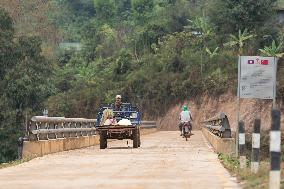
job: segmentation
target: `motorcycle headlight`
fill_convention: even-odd
[[[131,118],[138,118],[138,114],[136,113],[132,113],[130,117]]]

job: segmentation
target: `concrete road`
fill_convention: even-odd
[[[109,143],[108,149],[100,150],[98,146],[88,148],[49,155],[35,159],[17,166],[0,170],[0,189],[101,189],[107,189],[111,188],[118,189],[166,189],[170,188],[183,189],[203,189],[240,188],[236,182],[235,178],[231,177],[218,160],[217,156],[208,146],[201,132],[199,131],[193,131],[194,135],[187,141],[179,136],[179,133],[175,131],[165,131],[147,135],[142,137],[142,146],[138,150],[127,146],[126,141],[117,141]]]

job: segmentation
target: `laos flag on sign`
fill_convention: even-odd
[[[248,64],[254,64],[254,60],[248,60]]]

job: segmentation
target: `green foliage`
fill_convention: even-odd
[[[131,0],[115,0],[116,8],[116,15],[117,15],[119,19],[125,20],[129,18],[130,15],[131,17]]]
[[[230,34],[230,41],[224,44],[226,46],[232,47],[237,46],[239,51],[239,55],[242,55],[243,53],[243,49],[246,41],[256,36],[248,33],[247,29],[246,29],[242,32],[240,29],[238,35],[239,36],[237,36]]]
[[[212,58],[218,55],[218,53],[219,47],[217,47],[212,51],[207,47],[206,46],[206,51],[208,54],[210,58]]]
[[[6,11],[4,11],[1,7],[0,9],[0,14],[1,20],[0,24],[1,32],[1,39],[5,38],[4,37],[8,39],[6,40],[11,40],[12,37],[14,33],[13,23],[12,19]]]
[[[12,40],[13,38],[14,33],[14,29],[12,25],[12,20],[9,16],[7,12],[0,8],[0,29],[1,27],[0,34],[0,60],[1,64],[0,69],[0,88],[1,86],[1,80],[2,80],[7,69],[14,65],[13,64],[13,63],[15,59],[15,54],[12,49],[14,48],[14,45]]]
[[[18,43],[19,58],[16,65],[10,70],[6,74],[4,80],[6,80],[4,87],[6,90],[6,94],[8,98],[12,101],[14,108],[21,109],[26,107],[30,107],[34,109],[39,109],[40,102],[44,101],[52,92],[52,87],[49,83],[49,76],[51,73],[51,66],[41,54],[41,42],[38,38],[30,37],[20,37]]]
[[[269,181],[267,171],[268,173],[269,169],[268,162],[261,162],[260,165],[259,170],[256,174],[252,174],[250,169],[249,168],[250,161],[247,158],[247,168],[243,169],[239,169],[239,161],[237,158],[233,157],[223,154],[219,154],[218,157],[219,159],[226,168],[240,180],[242,181],[242,184],[244,188],[251,189],[256,189],[266,188],[268,187],[268,183]]]
[[[144,13],[151,12],[153,10],[154,6],[154,0],[132,0],[132,7],[136,13],[138,17],[139,18],[144,15],[146,14]]]
[[[94,0],[94,6],[96,14],[96,17],[101,21],[107,21],[114,17],[115,13],[115,4],[114,0]]]
[[[265,46],[264,49],[259,49],[262,54],[264,54],[264,56],[271,56],[275,57],[280,58],[284,55],[284,52],[280,52],[283,44],[282,42],[280,43],[278,44],[280,45],[276,45],[276,43],[273,39],[271,46]]]
[[[225,167],[234,172],[238,170],[239,168],[239,163],[238,159],[235,158],[224,154],[218,154],[218,157],[225,166]]]
[[[202,35],[204,37],[208,37],[212,36],[213,32],[213,28],[210,25],[209,21],[204,17],[196,17],[195,20],[188,20],[191,25],[187,26],[185,26],[185,29],[189,29],[196,32],[198,35]]]
[[[66,0],[52,0],[50,9],[49,15],[49,19],[61,32],[63,36],[63,40],[65,41],[72,42],[77,42],[81,40],[82,36],[82,32],[81,30],[82,26],[86,25],[89,21],[95,14],[95,9],[93,5],[93,0],[78,0],[74,1]]]
[[[117,60],[116,61],[117,64],[115,69],[114,70],[114,75],[119,75],[126,74],[129,70],[130,72],[132,61],[132,57],[130,53],[125,50],[122,50],[120,53],[120,54]]]
[[[52,66],[41,53],[41,40],[36,37],[29,37],[19,36],[14,39],[13,27],[11,19],[6,12],[0,9],[0,26],[5,29],[0,31],[0,49],[1,54],[0,62],[1,66],[0,85],[1,89],[0,94],[0,163],[12,160],[17,157],[17,144],[16,142],[19,136],[23,136],[24,126],[25,120],[23,115],[34,113],[40,111],[42,108],[42,104],[45,99],[54,92],[52,83],[49,82],[52,71]]]
[[[267,27],[268,21],[273,23],[272,19],[274,19],[276,2],[278,0],[261,0],[257,1],[257,3],[253,0],[241,0],[237,1],[233,0],[214,0],[212,1],[208,1],[208,5],[207,7],[210,20],[214,23],[218,32],[223,33],[236,33],[240,30],[242,31],[246,29],[255,33],[259,36],[264,36],[259,34],[263,27]]]
[[[116,94],[122,94],[124,101],[136,103],[147,118],[162,116],[172,104],[206,93],[217,96],[229,90],[234,90],[236,85],[237,67],[236,54],[254,54],[265,44],[263,51],[268,52],[276,51],[281,54],[281,46],[274,43],[269,47],[270,43],[277,38],[278,27],[273,21],[275,13],[273,0],[248,1],[218,0],[209,1],[203,0],[193,1],[182,0],[51,0],[49,14],[44,17],[53,23],[53,27],[61,32],[64,42],[76,42],[82,44],[82,51],[60,49],[56,55],[45,57],[41,49],[42,45],[40,39],[34,36],[26,37],[21,35],[16,37],[11,18],[4,11],[0,11],[0,85],[1,89],[0,94],[0,140],[9,142],[1,144],[0,161],[6,161],[15,158],[16,139],[19,135],[23,135],[24,114],[33,115],[38,114],[44,106],[48,108],[50,116],[83,117],[94,118],[98,107],[103,103],[112,103]],[[223,44],[228,41],[228,46],[237,48],[224,48]],[[281,41],[284,35],[280,33],[277,41]],[[284,94],[283,85],[279,93]],[[280,65],[279,70],[284,73]],[[284,83],[282,78],[280,85]]]
[[[251,31],[255,34],[249,34],[245,28],[251,29],[251,27],[239,27],[239,23],[233,22],[231,26],[235,24],[231,32],[223,32],[226,28],[216,22],[212,16],[216,11],[210,2],[200,1],[187,1],[183,0],[171,1],[147,0],[110,0],[106,1],[94,0],[95,15],[86,21],[80,32],[84,46],[83,51],[65,56],[61,59],[65,62],[63,67],[56,71],[56,85],[59,93],[49,99],[47,103],[50,110],[53,114],[93,117],[93,113],[102,102],[113,102],[113,96],[117,93],[123,94],[124,98],[143,107],[143,111],[149,111],[153,117],[165,112],[156,109],[162,104],[166,108],[178,100],[208,92],[213,95],[218,95],[228,90],[228,85],[234,86],[237,68],[235,57],[235,49],[227,49],[223,48],[224,41],[230,41],[231,45],[246,53],[251,49],[255,50],[254,45],[243,45],[251,42],[252,36],[259,32]],[[235,2],[227,0],[223,6],[221,17],[230,13],[231,5]],[[236,10],[235,14],[239,14],[247,8],[244,1]],[[255,20],[258,24],[262,23],[266,24],[272,16]],[[235,36],[235,34],[240,28],[242,32]],[[258,8],[254,5],[253,10]]]

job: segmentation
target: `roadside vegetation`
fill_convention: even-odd
[[[219,156],[218,156],[224,167],[228,169],[231,174],[236,177],[240,182],[241,186],[245,189],[261,189],[268,188],[269,182],[269,163],[267,162],[262,162],[260,163],[260,167],[258,173],[255,174],[251,173],[250,168],[250,164],[248,160],[247,164],[247,168],[243,170],[239,168],[239,162],[237,158],[228,156],[223,154],[219,154]]]
[[[112,102],[115,94],[122,94],[123,100],[135,103],[139,106],[145,116],[151,118],[163,115],[172,105],[202,94],[207,93],[215,97],[226,92],[236,90],[237,74],[237,58],[239,54],[248,55],[265,55],[273,53],[280,57],[283,47],[281,43],[284,37],[282,26],[278,24],[276,16],[276,0],[260,0],[256,3],[251,0],[242,0],[237,2],[232,0],[99,0],[53,0],[49,1],[39,0],[33,1],[1,0],[0,5],[0,79],[0,119],[0,163],[16,159],[16,141],[18,137],[24,135],[25,127],[25,119],[33,115],[41,115],[43,109],[47,107],[50,116],[83,117],[93,118],[100,104]],[[280,102],[284,97],[284,74],[283,59],[280,58],[278,70],[278,97]],[[59,48],[60,42],[81,44],[82,48]]]
[[[227,168],[232,175],[237,177],[244,189],[268,189],[269,183],[270,160],[269,143],[270,142],[269,137],[269,131],[261,131],[260,158],[260,166],[259,170],[256,174],[252,173],[250,169],[252,144],[251,142],[252,134],[247,132],[246,137],[246,146],[245,150],[247,161],[247,169],[239,169],[239,160],[238,158],[222,154],[217,155],[225,168]],[[282,156],[281,171],[281,177],[284,178],[284,172],[282,171],[284,168],[284,156]],[[284,135],[282,132],[282,145],[281,143],[282,148],[281,151],[284,151]],[[281,180],[281,188],[284,188],[284,180]]]
[[[14,166],[27,162],[31,160],[30,158],[25,158],[27,159],[19,159],[5,163],[0,164],[0,169],[1,169]]]

